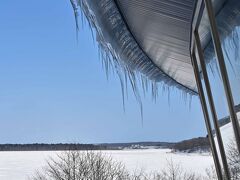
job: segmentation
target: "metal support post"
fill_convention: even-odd
[[[198,92],[204,116],[206,128],[208,133],[208,136],[210,144],[213,157],[216,170],[217,175],[219,180],[223,180],[223,175],[222,170],[219,159],[215,143],[213,135],[208,111],[205,97],[203,89],[198,66],[196,58],[195,51],[194,51],[191,56],[193,69],[194,69],[194,73],[198,90]]]
[[[221,135],[218,123],[218,120],[216,111],[212,94],[209,80],[208,76],[204,59],[204,56],[202,51],[201,44],[198,32],[195,29],[194,34],[196,42],[196,45],[199,57],[201,67],[203,76],[203,81],[204,79],[207,94],[211,111],[214,125],[219,148],[220,153],[224,170],[226,178],[229,179],[230,179],[230,174],[229,170],[226,156],[225,152]]]

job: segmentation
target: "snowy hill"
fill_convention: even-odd
[[[221,127],[220,126],[220,130],[222,137],[225,148],[228,148],[229,145],[231,145],[232,141],[235,140],[233,129],[232,124],[232,122],[230,122],[226,124]],[[238,120],[240,120],[240,112],[237,113]],[[214,138],[217,145],[216,135]]]

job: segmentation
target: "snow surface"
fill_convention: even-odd
[[[131,171],[143,170],[147,172],[158,171],[165,168],[167,161],[172,161],[177,164],[177,163],[181,163],[183,169],[200,174],[205,174],[205,169],[211,167],[213,164],[212,158],[209,154],[189,153],[191,154],[181,153],[172,153],[170,149],[147,149],[145,150],[123,150],[105,151],[101,151],[104,153],[111,156],[115,160],[120,161],[125,164],[126,168]],[[61,153],[62,152],[46,151],[29,151],[27,152],[0,152],[0,180],[23,180],[32,175],[37,169],[41,169],[45,164],[46,159],[50,157],[56,157],[57,153]]]
[[[226,154],[229,146],[230,145],[234,142],[232,141],[235,141],[235,138],[233,130],[232,122],[230,122],[225,125],[221,127],[220,126],[220,130],[224,146],[226,152]],[[219,152],[218,144],[216,136],[214,138],[218,151]],[[239,122],[240,120],[240,112],[238,112],[237,115]]]

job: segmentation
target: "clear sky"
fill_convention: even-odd
[[[129,89],[129,98],[126,102],[126,113],[123,110],[120,84],[117,77],[112,75],[108,81],[102,67],[101,62],[98,58],[97,45],[93,41],[88,26],[80,29],[78,44],[76,40],[75,23],[72,9],[69,0],[50,1],[46,0],[37,1],[27,0],[21,1],[1,1],[0,6],[0,113],[0,143],[47,143],[70,142],[89,143],[112,142],[147,141],[176,141],[199,136],[205,136],[206,134],[201,108],[197,97],[193,97],[191,107],[182,99],[179,92],[175,91],[171,93],[170,106],[168,102],[167,93],[160,93],[156,103],[152,102],[149,94],[143,99],[144,109],[144,121],[142,126],[139,106]]]

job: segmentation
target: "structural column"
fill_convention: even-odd
[[[208,76],[204,59],[204,56],[202,51],[201,44],[198,32],[199,31],[195,30],[194,33],[195,40],[200,62],[201,67],[203,76],[203,81],[204,79],[207,94],[211,111],[214,125],[217,139],[220,153],[224,170],[226,178],[229,179],[230,179],[230,174],[229,170],[226,156],[222,139],[218,123],[218,119],[216,111],[212,94],[209,80]]]
[[[224,88],[227,101],[229,110],[230,117],[231,119],[237,146],[240,155],[240,129],[239,124],[235,110],[233,98],[231,89],[227,72],[223,54],[222,50],[219,36],[216,23],[215,16],[211,0],[204,0],[208,15],[210,24],[211,33],[215,50],[216,55],[220,69],[220,71]]]
[[[200,100],[204,116],[206,128],[208,133],[208,136],[210,144],[213,157],[216,170],[217,174],[219,180],[223,180],[223,175],[217,151],[213,135],[210,120],[208,110],[205,97],[199,72],[199,70],[195,53],[195,51],[194,51],[191,56],[194,73],[198,90]]]

